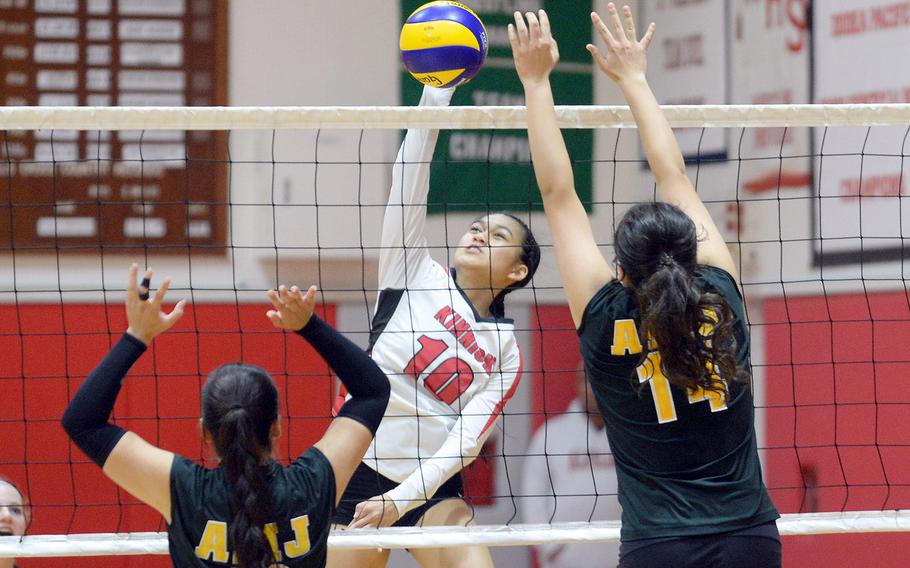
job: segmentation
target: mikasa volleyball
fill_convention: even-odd
[[[488,48],[486,31],[482,22],[475,12],[465,5],[454,1],[433,1],[419,7],[405,20],[400,37],[400,47],[403,63],[412,76],[420,82],[433,87],[448,87],[463,84],[475,76],[484,63]]]

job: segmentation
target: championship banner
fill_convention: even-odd
[[[515,71],[506,26],[513,21],[514,11],[528,12],[547,9],[554,37],[559,43],[560,61],[550,78],[556,105],[593,105],[593,61],[584,46],[592,41],[592,27],[590,21],[591,1],[521,0],[506,2],[495,0],[468,0],[465,4],[477,13],[486,27],[489,49],[485,65],[470,82],[457,88],[451,104],[455,106],[499,106],[524,105],[523,89]],[[431,185],[427,208],[431,214],[449,211],[484,212],[491,210],[508,209],[519,211],[542,210],[542,204],[530,162],[530,150],[526,130],[444,130],[440,135],[431,172]],[[572,159],[577,193],[584,204],[590,209],[591,196],[593,132],[586,130],[564,130],[567,148]],[[401,105],[412,106],[418,103],[423,86],[401,66]],[[402,22],[427,0],[402,0]]]
[[[810,99],[808,0],[782,2],[775,0],[736,0],[731,4],[732,31],[731,54],[731,104],[806,104]],[[745,159],[740,168],[740,187],[746,195],[788,189],[808,190],[811,184],[810,143],[808,129],[753,128],[747,130],[742,140],[731,141],[730,155]]]
[[[725,0],[703,0],[696,2],[681,0],[649,0],[641,3],[640,16],[637,21],[641,33],[651,21],[657,23],[657,33],[649,51],[648,79],[659,102],[663,105],[696,105],[727,104],[727,71],[727,9]],[[678,143],[686,159],[726,156],[726,131],[722,129],[683,129],[676,132]]]
[[[819,210],[815,227],[816,261],[825,265],[900,260],[902,256],[902,237],[910,228],[910,205],[900,198],[907,193],[908,177],[905,164],[907,127],[876,128],[871,130],[861,128],[815,129],[815,153],[822,156],[816,170],[819,199],[815,200]],[[851,2],[814,2],[814,102],[828,104],[851,103],[910,103],[910,67],[906,64],[910,37],[910,0],[851,0]]]

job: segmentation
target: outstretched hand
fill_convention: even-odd
[[[312,286],[304,293],[296,286],[292,286],[289,290],[286,286],[280,285],[277,292],[269,289],[268,296],[275,309],[267,311],[267,316],[276,328],[297,331],[306,326],[313,314],[316,301],[317,286]]]
[[[523,85],[535,84],[548,79],[550,73],[559,60],[559,53],[557,44],[551,33],[550,23],[545,10],[540,10],[536,16],[533,12],[527,12],[524,18],[517,10],[514,14],[515,23],[508,26],[508,33],[515,63],[516,70]]]
[[[390,526],[399,520],[399,514],[396,506],[393,501],[382,495],[378,495],[366,501],[362,501],[355,506],[355,510],[353,518],[347,528],[374,528]]]
[[[650,24],[641,40],[637,40],[637,32],[630,8],[623,6],[623,17],[622,21],[615,5],[611,2],[608,6],[608,18],[612,31],[596,12],[592,12],[591,17],[594,26],[606,45],[606,54],[591,43],[586,46],[600,69],[613,80],[618,83],[628,79],[645,75],[647,63],[646,52],[652,40],[656,27],[654,23]]]
[[[137,279],[138,271],[138,265],[134,263],[130,266],[126,297],[126,310],[128,322],[127,332],[147,345],[158,335],[172,327],[183,315],[186,300],[180,300],[170,313],[166,313],[160,308],[169,287],[171,279],[167,276],[151,299],[148,288],[152,275],[151,269],[146,270],[140,289]]]

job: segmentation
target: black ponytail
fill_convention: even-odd
[[[524,232],[519,260],[528,267],[528,272],[522,280],[514,283],[502,290],[494,299],[489,309],[491,315],[498,318],[505,317],[505,310],[504,299],[506,295],[517,289],[524,287],[531,281],[539,266],[541,256],[540,247],[531,229],[524,220],[508,212],[502,211],[497,213],[506,216],[514,220],[520,225]]]
[[[738,365],[736,354],[737,344],[734,332],[734,317],[728,304],[718,294],[702,292],[693,280],[697,266],[697,237],[694,223],[681,209],[667,203],[642,203],[631,208],[617,228],[615,243],[618,258],[634,288],[640,313],[640,332],[642,345],[647,345],[650,337],[657,344],[663,373],[672,384],[693,391],[699,388],[728,396],[724,381],[746,381],[748,373]]]
[[[264,531],[264,526],[271,520],[273,508],[263,461],[271,452],[271,427],[278,415],[278,394],[273,382],[266,372],[258,367],[240,364],[222,365],[210,375],[203,390],[203,421],[206,428],[212,435],[231,494],[233,518],[230,522],[229,539],[236,563],[243,568],[267,568],[276,562],[271,545]]]

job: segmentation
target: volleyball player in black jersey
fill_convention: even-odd
[[[684,161],[673,134],[645,78],[646,52],[654,33],[653,23],[638,42],[631,11],[625,6],[623,19],[611,2],[607,25],[594,13],[591,20],[606,44],[606,51],[587,46],[599,68],[621,88],[631,108],[648,161],[657,183],[659,202],[644,202],[628,210],[615,232],[618,276],[600,253],[586,213],[575,191],[570,161],[556,120],[549,75],[559,56],[545,12],[517,14],[509,34],[518,73],[525,90],[532,156],[572,317],[578,330],[585,367],[606,424],[618,475],[618,496],[623,509],[619,566],[735,566],[739,568],[779,566],[781,551],[775,520],[779,516],[763,484],[755,439],[753,401],[749,386],[750,346],[742,299],[735,278],[735,265],[722,237],[686,175]]]
[[[389,397],[389,381],[368,355],[314,315],[316,287],[303,292],[295,287],[268,292],[274,309],[266,313],[275,327],[296,331],[314,347],[337,374],[351,396],[320,440],[286,468],[271,459],[272,443],[281,433],[278,410],[278,392],[270,376],[261,368],[240,363],[221,365],[210,374],[202,391],[202,425],[205,438],[211,441],[222,463],[215,469],[206,469],[186,459],[156,447],[108,422],[124,376],[156,336],[173,326],[183,313],[183,300],[168,314],[160,309],[170,282],[167,278],[151,299],[147,299],[151,271],[147,271],[141,287],[137,286],[137,265],[131,266],[125,304],[129,326],[123,336],[81,386],[66,410],[62,424],[72,439],[114,482],[161,513],[167,523],[170,552],[175,566],[308,567],[325,566],[327,539],[336,504],[372,439],[384,413]]]

